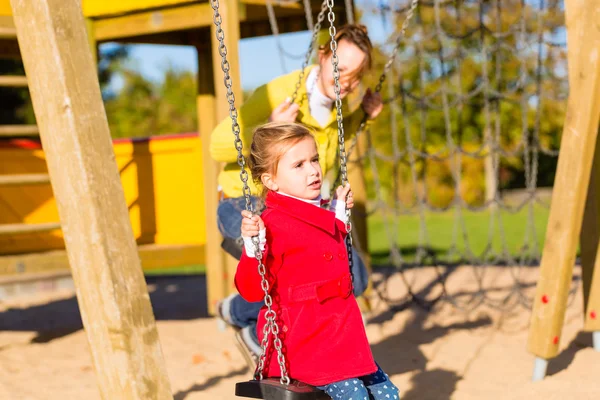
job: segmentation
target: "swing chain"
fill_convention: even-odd
[[[375,88],[375,92],[380,92],[383,84],[386,79],[388,73],[394,62],[398,52],[405,37],[408,26],[415,13],[419,0],[412,0],[411,5],[403,22],[400,33],[396,39],[395,45],[391,55],[385,65],[383,71]]]
[[[406,36],[406,32],[409,24],[414,15],[419,3],[419,0],[412,0],[412,1],[402,25],[401,30],[396,40],[394,48],[383,69],[383,71],[379,78],[378,82],[375,88],[375,94],[380,92],[385,81],[388,73],[392,66],[403,41]],[[365,113],[348,151],[348,155],[351,155],[357,143],[358,138],[365,128],[368,117]]]
[[[213,11],[213,19],[216,29],[216,37],[219,42],[219,53],[222,60],[221,65],[224,75],[224,84],[227,90],[226,98],[229,104],[229,114],[232,121],[232,131],[235,136],[235,147],[237,151],[237,162],[241,169],[240,175],[243,185],[243,192],[246,204],[246,210],[254,213],[251,201],[250,189],[248,185],[248,176],[245,159],[243,155],[243,144],[240,134],[240,127],[237,120],[238,114],[235,104],[235,96],[232,89],[232,80],[230,74],[230,65],[227,59],[227,49],[225,43],[225,36],[222,27],[222,18],[219,12],[219,0],[209,0]],[[282,343],[279,337],[279,328],[276,321],[277,316],[276,312],[272,309],[272,299],[269,293],[270,288],[269,283],[266,277],[267,272],[266,267],[262,261],[262,253],[260,249],[259,238],[256,236],[251,239],[255,247],[255,256],[258,262],[258,271],[261,277],[261,287],[265,295],[265,304],[267,308],[265,315],[266,323],[263,329],[263,339],[261,345],[262,352],[260,356],[259,361],[255,375],[255,379],[262,380],[264,365],[271,332],[275,336],[274,343],[278,357],[278,362],[281,369],[281,377],[280,382],[287,385],[290,381],[286,368],[285,357],[282,350]]]
[[[310,58],[313,52],[314,46],[316,42],[318,34],[321,28],[322,23],[324,20],[327,9],[327,0],[324,0],[322,4],[321,9],[318,15],[316,24],[314,26],[310,43],[309,47],[305,56],[295,88],[293,95],[292,93],[290,104],[294,103],[297,100],[298,92],[302,84],[303,79],[305,75],[305,71],[310,61]]]
[[[338,67],[339,60],[337,53],[336,29],[334,24],[335,18],[335,14],[333,10],[334,4],[334,0],[326,0],[328,9],[328,19],[330,23],[329,31],[330,39],[330,48],[332,52],[331,60],[333,68],[334,85],[336,112],[336,117],[338,128],[338,140],[341,181],[343,187],[348,183],[347,174],[347,163],[345,147],[345,138],[343,122],[342,106],[340,82],[340,73]],[[352,229],[351,218],[351,213],[350,209],[346,208],[346,232],[347,230],[346,242],[350,273],[353,284],[354,276],[352,273],[353,260],[352,249],[352,238],[351,233]]]

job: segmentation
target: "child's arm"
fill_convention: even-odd
[[[264,296],[264,292],[262,288],[262,279],[258,271],[258,262],[255,256],[256,248],[251,238],[254,236],[259,236],[260,249],[262,256],[262,261],[265,266],[266,273],[265,277],[269,283],[269,288],[273,287],[274,275],[281,265],[281,257],[276,255],[267,242],[266,228],[261,218],[257,216],[252,216],[248,211],[243,211],[242,229],[242,236],[244,240],[244,247],[242,255],[236,271],[235,280],[236,287],[240,294],[246,301],[253,302],[257,302],[263,300]]]
[[[336,195],[331,204],[331,210],[334,211],[336,218],[345,224],[347,223],[347,218],[346,209],[352,209],[354,204],[353,199],[353,195],[350,188],[349,183],[345,187],[339,186],[336,191]]]

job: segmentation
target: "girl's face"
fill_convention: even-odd
[[[292,196],[307,200],[313,200],[319,197],[321,192],[322,178],[322,173],[315,141],[312,137],[307,137],[294,145],[286,151],[279,161],[276,174],[264,174],[262,178],[263,184],[268,188],[275,191],[281,191]]]
[[[357,88],[360,82],[362,71],[361,69],[366,56],[362,50],[354,44],[346,40],[343,40],[338,43],[337,51],[338,61],[338,68],[340,75],[339,81],[340,85],[340,95],[342,99]],[[323,94],[331,99],[335,100],[336,97],[334,89],[333,69],[332,62],[332,52],[327,55],[320,51],[319,56],[320,71],[319,74],[319,87]]]

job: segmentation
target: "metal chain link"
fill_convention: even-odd
[[[224,84],[227,90],[227,98],[229,105],[229,112],[232,123],[232,132],[235,137],[235,147],[238,153],[237,158],[237,162],[241,169],[240,175],[243,185],[243,193],[246,204],[246,210],[254,213],[251,201],[251,196],[250,189],[248,185],[248,174],[245,167],[246,163],[243,154],[243,143],[240,136],[240,127],[237,120],[238,114],[235,104],[235,96],[232,89],[232,80],[229,73],[230,67],[227,57],[227,49],[225,43],[225,36],[222,26],[222,18],[219,12],[219,0],[209,0],[213,11],[213,21],[216,28],[216,37],[219,42],[219,53],[222,59],[221,65],[224,75]],[[259,238],[256,236],[251,239],[255,247],[255,256],[258,262],[258,271],[261,278],[261,288],[263,288],[265,304],[267,308],[265,315],[266,323],[263,329],[263,339],[261,345],[261,354],[255,375],[255,379],[262,380],[265,361],[270,337],[272,333],[274,337],[274,343],[281,372],[281,377],[280,382],[287,385],[290,381],[287,371],[286,365],[285,356],[282,350],[282,343],[279,337],[279,327],[276,320],[277,316],[276,312],[272,309],[272,299],[269,292],[270,286],[267,277],[266,267],[262,261],[262,253],[260,249]]]
[[[412,0],[410,7],[403,22],[400,32],[396,39],[394,48],[384,67],[374,91],[376,93],[380,92],[390,69],[394,64],[398,52],[406,36],[406,32],[409,24],[412,19],[419,4],[419,0]],[[351,144],[348,150],[348,155],[351,155],[358,142],[358,138],[364,130],[369,116],[365,113]]]
[[[406,36],[406,32],[409,24],[412,19],[419,4],[419,0],[412,0],[412,1],[402,25],[401,31],[396,39],[394,48],[384,67],[374,91],[376,93],[380,92],[388,74],[395,61],[398,52]],[[347,151],[347,156],[350,157],[353,153],[358,143],[358,139],[365,130],[368,119],[368,115],[365,113]],[[341,177],[338,175],[334,181],[334,185],[332,185],[332,194]]]
[[[337,53],[336,29],[334,24],[335,18],[335,14],[333,10],[334,4],[334,0],[327,0],[330,39],[330,48],[332,52],[331,59],[333,68],[334,90],[336,97],[335,101],[336,109],[336,117],[338,129],[338,141],[340,165],[340,170],[342,186],[346,186],[348,182],[347,177],[347,163],[345,147],[345,138],[343,120],[340,80],[340,73],[338,67],[339,60]],[[353,260],[352,247],[352,235],[351,210],[346,208],[346,244],[348,256],[350,274],[353,283],[355,278],[352,273]]]
[[[327,0],[323,0],[320,11],[317,18],[317,21],[312,30],[312,35],[308,50],[305,55],[305,58],[301,67],[299,76],[293,94],[292,94],[290,103],[295,103],[298,95],[298,92],[302,84],[305,75],[305,71],[310,61],[310,58],[313,52],[315,43],[316,43],[318,34],[321,28],[322,23],[324,20],[327,9]],[[307,21],[308,24],[308,18]]]

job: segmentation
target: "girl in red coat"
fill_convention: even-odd
[[[241,231],[245,242],[244,251],[236,272],[235,283],[240,294],[249,302],[261,301],[264,297],[252,237],[258,235],[270,290],[290,377],[320,388],[334,399],[363,400],[398,400],[398,390],[374,361],[367,338],[359,307],[352,293],[352,285],[345,241],[346,207],[351,208],[353,204],[350,187],[339,188],[331,207],[335,212],[321,208],[321,194],[322,172],[315,140],[307,128],[296,123],[270,123],[257,128],[254,133],[249,162],[253,179],[262,185],[266,193],[266,209],[259,218],[244,210]],[[270,351],[265,362],[264,372],[267,377],[281,376],[276,351]],[[259,316],[257,330],[261,341],[265,323],[265,306]]]

